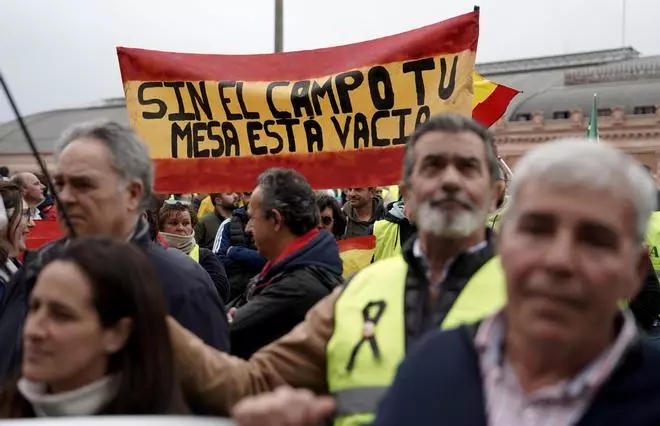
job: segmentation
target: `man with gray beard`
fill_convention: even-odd
[[[408,195],[406,202],[418,226],[418,237],[412,237],[403,247],[403,253],[370,265],[311,309],[303,322],[286,335],[258,351],[246,362],[204,345],[200,340],[171,320],[171,334],[185,392],[214,414],[227,414],[244,397],[273,390],[282,385],[308,389],[318,394],[333,394],[337,405],[336,424],[368,424],[406,352],[430,329],[456,327],[462,323],[475,321],[499,309],[504,303],[505,288],[498,262],[490,262],[494,250],[488,239],[485,221],[493,197],[498,165],[490,134],[471,119],[456,115],[435,116],[419,127],[409,139],[404,160],[403,179]],[[283,405],[273,413],[273,423],[293,407]]]

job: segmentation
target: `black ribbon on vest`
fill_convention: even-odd
[[[364,331],[361,339],[353,349],[351,355],[347,364],[346,369],[349,373],[354,368],[357,355],[360,349],[365,342],[369,342],[374,358],[380,359],[380,351],[375,336],[375,328],[384,313],[386,306],[386,302],[383,300],[369,302],[362,311],[364,323]]]

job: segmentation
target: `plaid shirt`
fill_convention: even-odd
[[[512,367],[504,357],[502,352],[506,324],[503,311],[483,321],[479,328],[475,340],[478,353],[485,395],[488,426],[566,426],[576,424],[586,411],[594,396],[613,371],[637,336],[637,330],[634,318],[630,312],[623,312],[624,320],[616,341],[587,366],[575,377],[527,394],[523,391]]]

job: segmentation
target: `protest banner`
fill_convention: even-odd
[[[475,11],[446,21],[397,35],[366,42],[324,49],[263,55],[217,55],[172,53],[119,47],[118,54],[131,125],[148,145],[156,166],[156,190],[163,192],[249,191],[254,187],[257,176],[269,167],[289,167],[300,171],[315,188],[358,187],[394,184],[399,181],[404,141],[417,125],[436,113],[453,112],[469,115],[472,111],[474,62],[477,45],[479,12]]]

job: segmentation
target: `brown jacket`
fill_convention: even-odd
[[[326,370],[326,346],[332,335],[334,323],[334,305],[340,293],[341,289],[336,289],[333,293],[320,301],[307,313],[306,319],[286,335],[255,353],[248,361],[225,354],[205,345],[201,340],[181,326],[172,318],[168,318],[176,360],[180,373],[185,394],[192,400],[218,415],[227,415],[236,403],[245,397],[269,391],[286,384],[293,387],[307,388],[318,394],[327,393]]]

